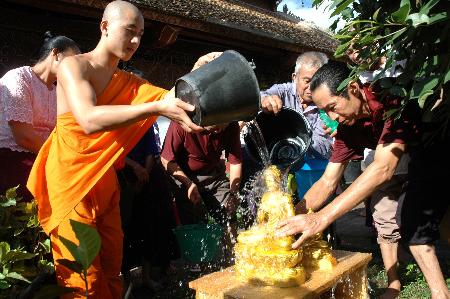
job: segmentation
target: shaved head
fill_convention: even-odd
[[[105,20],[111,22],[115,20],[122,19],[124,16],[132,14],[134,15],[138,15],[142,18],[142,15],[138,8],[132,4],[126,1],[117,0],[109,3],[106,7],[103,14],[102,20]]]

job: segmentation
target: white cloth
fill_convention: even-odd
[[[8,121],[16,121],[24,123],[31,124],[37,133],[43,138],[47,138],[55,126],[56,122],[56,87],[50,90],[47,87],[32,70],[30,66],[24,66],[8,71],[0,80],[0,148],[7,148],[16,151],[28,151],[16,144]]]

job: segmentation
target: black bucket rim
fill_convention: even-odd
[[[303,164],[305,160],[306,155],[311,145],[312,141],[312,137],[313,133],[311,125],[304,114],[292,108],[288,107],[282,107],[280,111],[284,110],[293,112],[300,116],[305,126],[307,132],[306,133],[309,137],[305,146],[305,150],[302,156],[292,163],[289,167],[293,170],[300,168]],[[255,158],[253,154],[250,150],[246,141],[244,147],[244,148],[247,153],[247,155],[253,163],[255,163],[260,166],[264,166],[261,158]],[[257,121],[258,116],[262,114],[267,115],[273,112],[268,113],[260,110],[254,119],[251,120]],[[271,153],[268,147],[269,156],[271,156]],[[266,146],[270,146],[266,144]]]

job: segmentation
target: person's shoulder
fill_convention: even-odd
[[[4,83],[13,80],[24,79],[22,80],[30,79],[31,77],[31,67],[29,66],[22,66],[10,70],[4,74],[4,75],[1,79],[0,77],[0,82]]]
[[[93,62],[90,57],[87,53],[66,57],[61,63],[58,69],[58,78],[61,74],[63,76],[69,74],[78,74],[84,77],[89,77],[94,70],[93,66]]]

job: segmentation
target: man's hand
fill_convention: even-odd
[[[276,95],[270,95],[272,96],[267,96],[263,97],[261,102],[262,110],[265,112],[272,112],[275,114],[277,114],[281,109],[283,105],[282,100]]]
[[[292,244],[292,249],[297,249],[306,240],[323,231],[329,224],[326,215],[322,215],[319,211],[318,213],[306,214],[297,215],[284,220],[279,222],[277,226],[276,236],[281,237],[299,234],[299,233],[303,233],[298,240]]]
[[[204,130],[203,128],[194,124],[187,114],[187,112],[191,112],[195,110],[195,107],[179,99],[174,97],[170,94],[162,100],[158,102],[159,108],[157,113],[168,118],[180,124],[183,129],[188,132],[196,131],[196,132]]]
[[[337,133],[337,129],[333,132],[331,128],[330,128],[325,125],[323,125],[324,132],[330,136],[331,137],[335,137]]]
[[[198,188],[196,184],[192,182],[189,187],[187,192],[188,196],[188,199],[194,204],[196,204],[200,202],[201,200],[201,196],[198,190]]]
[[[208,63],[213,60],[220,56],[223,53],[221,52],[213,52],[209,53],[200,57],[194,65],[192,71],[195,70],[201,66]]]

